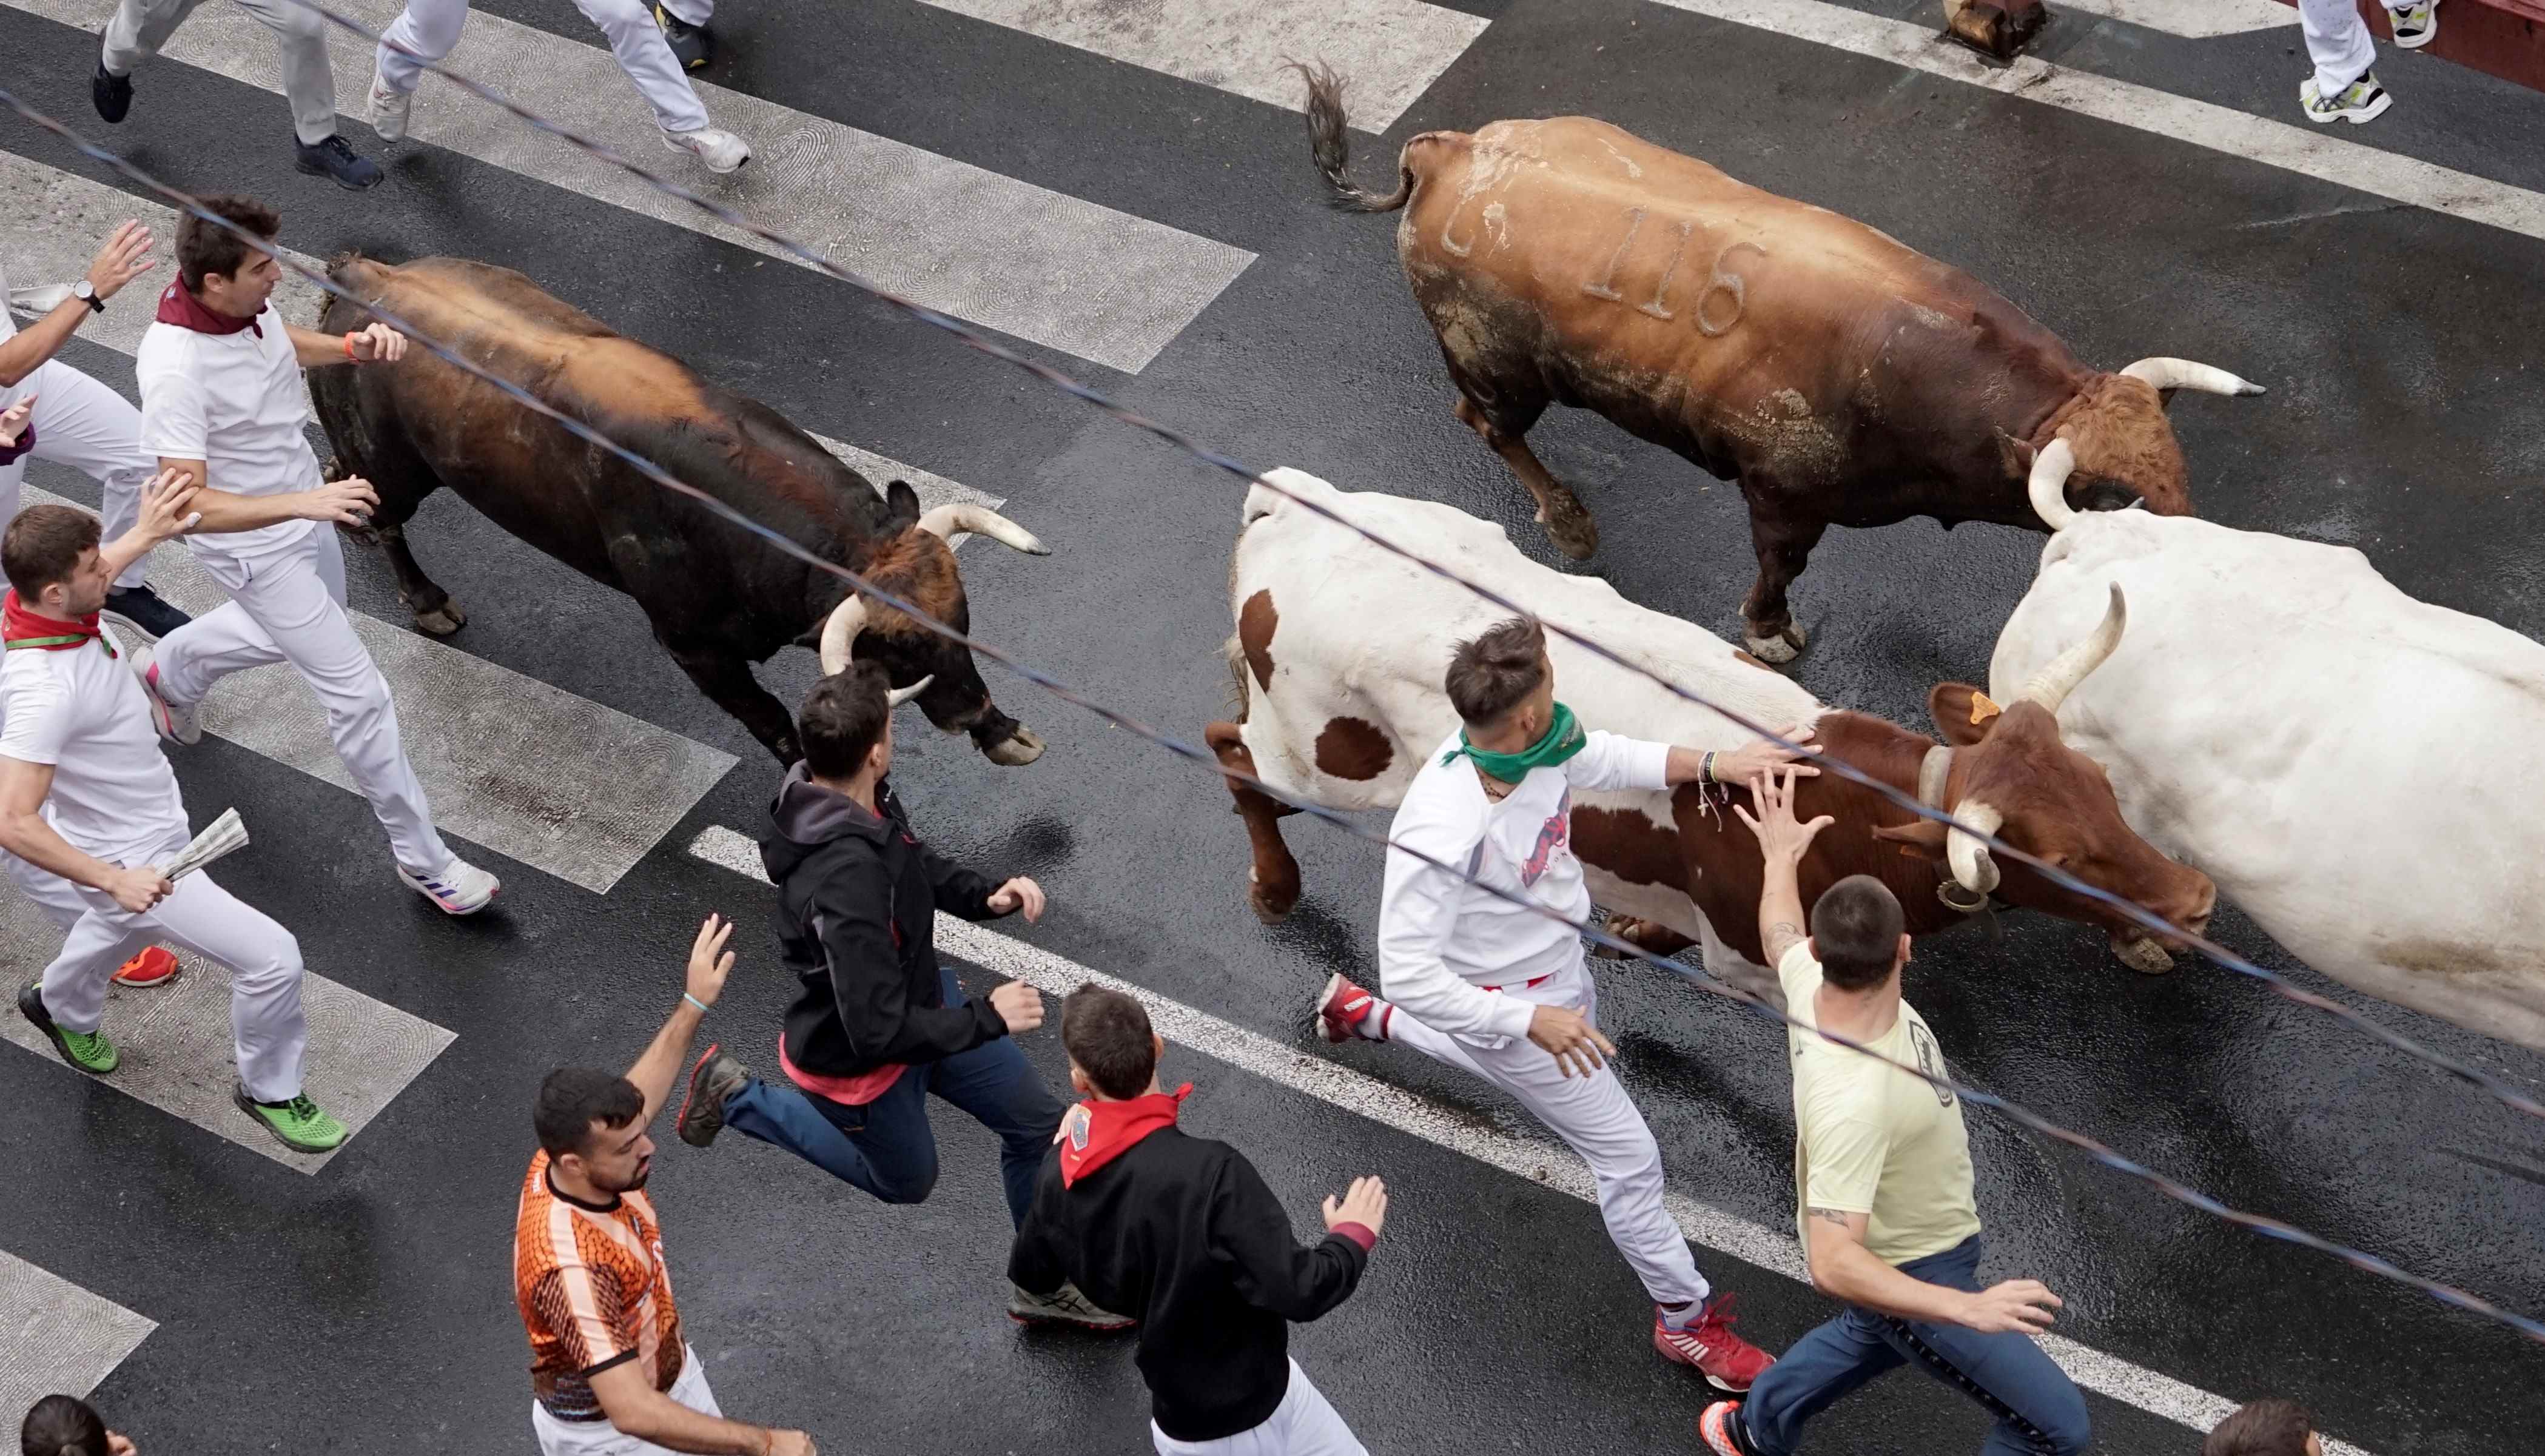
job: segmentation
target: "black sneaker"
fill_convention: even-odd
[[[295,141],[296,167],[302,174],[326,176],[347,190],[362,191],[376,186],[385,176],[376,164],[355,152],[340,134],[333,134],[315,145]]]
[[[673,53],[687,71],[695,72],[706,68],[712,58],[713,39],[704,26],[693,26],[683,21],[658,2],[654,7],[654,17]]]
[[[709,1146],[723,1126],[725,1102],[748,1084],[751,1075],[742,1064],[712,1043],[696,1063],[688,1079],[684,1100],[676,1116],[676,1131],[684,1141],[698,1147]]]
[[[92,101],[97,114],[110,124],[123,122],[128,113],[133,94],[132,82],[128,76],[117,76],[108,71],[101,60],[93,77],[92,86]]]
[[[146,583],[132,588],[111,590],[106,596],[103,610],[123,618],[153,638],[163,638],[192,620],[190,614],[168,603]]]

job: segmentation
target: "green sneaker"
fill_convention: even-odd
[[[120,1064],[120,1056],[113,1044],[102,1032],[84,1033],[62,1028],[53,1021],[41,1000],[40,983],[29,983],[17,998],[18,1009],[27,1019],[51,1040],[60,1056],[75,1069],[101,1076],[114,1072]]]
[[[243,1086],[234,1085],[234,1101],[246,1113],[287,1147],[298,1153],[324,1153],[338,1148],[349,1135],[344,1124],[321,1110],[305,1095],[296,1095],[281,1105],[269,1105],[252,1098]]]

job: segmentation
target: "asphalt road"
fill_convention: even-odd
[[[709,1030],[764,1061],[784,997],[766,929],[771,892],[682,852],[702,828],[754,829],[776,768],[660,654],[631,605],[519,545],[446,495],[408,532],[419,557],[471,614],[452,646],[734,755],[742,761],[606,896],[508,862],[498,911],[452,923],[397,887],[360,799],[226,742],[185,750],[178,768],[197,820],[239,804],[259,838],[219,878],[296,931],[313,968],[458,1036],[323,1173],[308,1177],[29,1055],[0,1052],[0,1248],[159,1322],[95,1397],[147,1450],[526,1451],[525,1354],[507,1268],[532,1087],[559,1062],[623,1065],[673,1005],[689,930],[711,909],[742,918],[744,962]],[[1642,0],[1458,4],[1493,24],[1356,163],[1375,180],[1405,135],[1516,116],[1590,114],[1877,226],[1991,283],[2106,367],[2158,353],[2211,362],[2270,386],[2260,400],[2183,397],[2173,412],[2208,518],[2357,546],[2407,592],[2545,637],[2534,291],[2545,243],[2212,150]],[[1139,717],[1190,738],[1224,709],[1225,568],[1242,491],[1234,482],[837,284],[500,168],[410,142],[376,195],[348,197],[289,173],[278,101],[227,78],[163,63],[114,143],[178,183],[265,194],[303,253],[460,254],[502,264],[812,428],[986,490],[1054,550],[1034,560],[977,541],[961,554],[977,632]],[[783,8],[742,3],[719,15],[718,84],[1262,255],[1136,376],[1026,348],[1250,463],[1454,503],[1551,561],[1519,489],[1465,429],[1392,255],[1393,221],[1329,212],[1292,113],[911,2]],[[2140,978],[2080,928],[2018,917],[1922,949],[1907,988],[1963,1076],[2212,1192],[2527,1312],[2545,1311],[2545,1155],[2533,1122],[2216,967]],[[828,1451],[1143,1450],[1146,1401],[1119,1343],[1018,1333],[1000,1316],[1006,1238],[988,1136],[944,1118],[944,1175],[928,1205],[890,1208],[739,1137],[700,1153],[665,1137],[654,1178],[685,1321],[730,1415],[812,1429]],[[1296,1337],[1295,1351],[1374,1451],[1690,1450],[1703,1388],[1650,1351],[1640,1294],[1585,1203],[1207,1059],[1171,1052],[1170,1076],[1201,1084],[1187,1124],[1245,1147],[1303,1223],[1355,1173],[1384,1173],[1395,1197],[1387,1238],[1356,1300]],[[2336,1263],[2227,1227],[1972,1110],[1992,1272],[2040,1276],[2068,1299],[2060,1328],[2088,1345],[2231,1400],[2289,1393],[2363,1450],[2442,1456],[2545,1447],[2545,1356],[2515,1335]],[[1330,971],[1369,978],[1379,863],[1370,848],[1290,820],[1308,893],[1288,925],[1263,930],[1244,907],[1245,841],[1218,780],[985,666],[998,701],[1051,742],[1039,764],[1009,770],[908,722],[896,782],[940,848],[1053,892],[1032,943],[1515,1131],[1518,1109],[1404,1050],[1318,1047],[1304,1023]],[[1794,673],[1824,699],[1920,725],[1931,684],[1984,678],[1993,635],[2028,582],[2038,536],[1919,525],[1829,535],[1793,595],[1813,644]],[[1791,1219],[1791,1123],[1777,1030],[1650,967],[1602,965],[1604,1011],[1679,1190],[1769,1228]],[[1599,572],[1632,599],[1732,634],[1753,565],[1734,490],[1586,415],[1552,414],[1531,440],[1602,522]],[[2431,61],[2386,58],[2396,111],[2341,139],[2535,188],[2545,100]],[[2294,120],[2294,29],[2195,41],[2068,15],[2050,58],[2273,120]],[[1813,1450],[1921,1453],[1976,1447],[1984,1421],[1939,1385],[1898,1376],[1816,1423]],[[89,131],[87,36],[0,10],[11,87]],[[2545,1089],[2545,1058],[2332,989],[2227,912],[2225,943],[2523,1087]],[[1699,1251],[1771,1350],[1830,1313],[1789,1278]],[[2098,1394],[2098,1449],[2141,1456],[2195,1448],[2182,1426]],[[482,9],[581,43],[594,36],[568,6],[501,0]],[[101,182],[112,176],[12,120],[0,147]],[[401,620],[383,564],[349,550],[355,607]],[[2358,853],[2418,853],[2408,825],[2361,824]],[[64,358],[128,391],[128,360],[83,343]],[[790,652],[762,675],[790,700],[814,669]],[[33,483],[91,499],[87,482],[45,466]],[[1026,1039],[1047,1078],[1064,1074],[1050,1034]]]

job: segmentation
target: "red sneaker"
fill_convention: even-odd
[[[168,985],[180,974],[181,966],[174,954],[164,947],[153,945],[126,961],[113,977],[116,984],[133,988],[150,988]]]
[[[1656,1310],[1653,1337],[1654,1345],[1667,1359],[1697,1369],[1713,1387],[1733,1395],[1747,1392],[1757,1377],[1774,1362],[1771,1356],[1738,1336],[1731,1328],[1737,1317],[1733,1314],[1734,1296],[1725,1294],[1712,1297],[1699,1319],[1683,1329],[1672,1329],[1661,1310]]]
[[[1337,973],[1331,977],[1321,997],[1318,1011],[1320,1036],[1329,1043],[1340,1043],[1354,1039],[1385,1040],[1384,1025],[1394,1007]],[[1374,1008],[1377,1013],[1379,1030],[1365,1029]]]
[[[1738,1402],[1726,1401],[1713,1404],[1702,1413],[1698,1425],[1698,1432],[1706,1450],[1714,1456],[1753,1456],[1752,1448],[1746,1442]]]

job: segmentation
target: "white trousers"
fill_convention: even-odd
[[[307,1027],[301,1000],[303,961],[295,937],[276,921],[234,897],[201,869],[176,881],[173,892],[150,910],[136,915],[124,911],[106,893],[75,884],[13,856],[5,856],[8,874],[68,937],[41,977],[41,999],[48,1014],[65,1029],[94,1034],[102,1025],[111,979],[123,962],[150,944],[166,940],[232,968],[231,1014],[238,1079],[253,1098],[281,1101],[300,1093]],[[128,856],[127,866],[167,860],[189,841],[181,832],[153,850]]]
[[[314,9],[287,0],[234,0],[275,33],[281,49],[284,90],[293,112],[295,135],[303,144],[318,144],[337,131],[334,82],[326,45],[326,23]],[[113,74],[127,77],[142,60],[157,54],[171,34],[205,0],[121,0],[104,34],[102,64]]]
[[[1451,1036],[1419,1021],[1399,1008],[1391,1011],[1386,1026],[1387,1038],[1478,1075],[1513,1095],[1586,1161],[1594,1175],[1602,1217],[1612,1242],[1658,1305],[1705,1300],[1710,1286],[1696,1268],[1686,1238],[1663,1203],[1664,1175],[1657,1142],[1611,1067],[1587,1077],[1565,1077],[1553,1056],[1525,1038]],[[1528,994],[1535,1003],[1567,1007],[1588,1006],[1596,1023],[1598,990],[1586,966],[1577,964]]]
[[[2313,63],[2319,94],[2330,97],[2347,88],[2371,70],[2375,49],[2373,34],[2351,0],[2297,0],[2305,45]]]
[[[542,1456],[678,1456],[669,1449],[620,1432],[607,1421],[560,1421],[535,1401],[533,1405],[533,1426]],[[686,1349],[683,1370],[668,1395],[674,1401],[705,1416],[722,1416],[694,1349]]]
[[[1203,1441],[1185,1441],[1169,1436],[1152,1421],[1153,1441],[1159,1456],[1367,1456],[1366,1450],[1295,1360],[1290,1359],[1287,1390],[1273,1414],[1258,1426],[1226,1437]]]
[[[142,453],[139,443],[140,416],[130,403],[107,385],[57,360],[47,360],[11,390],[0,392],[0,405],[33,395],[38,397],[32,422],[37,439],[34,450],[0,469],[0,527],[19,513],[28,461],[39,459],[69,465],[101,483],[105,539],[112,540],[130,528],[137,517],[140,490],[157,468],[156,458]],[[120,587],[139,586],[144,579],[145,559],[136,561],[115,584]]]
[[[396,711],[388,687],[344,610],[343,561],[336,530],[323,523],[287,548],[244,558],[205,548],[197,557],[232,599],[161,640],[156,657],[161,692],[178,703],[199,703],[218,679],[243,670],[288,661],[321,701],[338,756],[385,831],[398,863],[420,878],[441,875],[453,859],[434,826],[425,792],[402,749]]]
[[[659,126],[672,131],[692,131],[708,124],[708,116],[682,67],[656,24],[645,0],[575,0],[584,15],[602,30],[617,62],[654,113]],[[376,54],[377,73],[390,88],[402,93],[415,92],[423,69],[416,57],[439,63],[456,44],[469,8],[469,0],[408,0],[405,9],[385,31]],[[689,25],[703,25],[712,11],[712,0],[679,0],[665,7]]]

